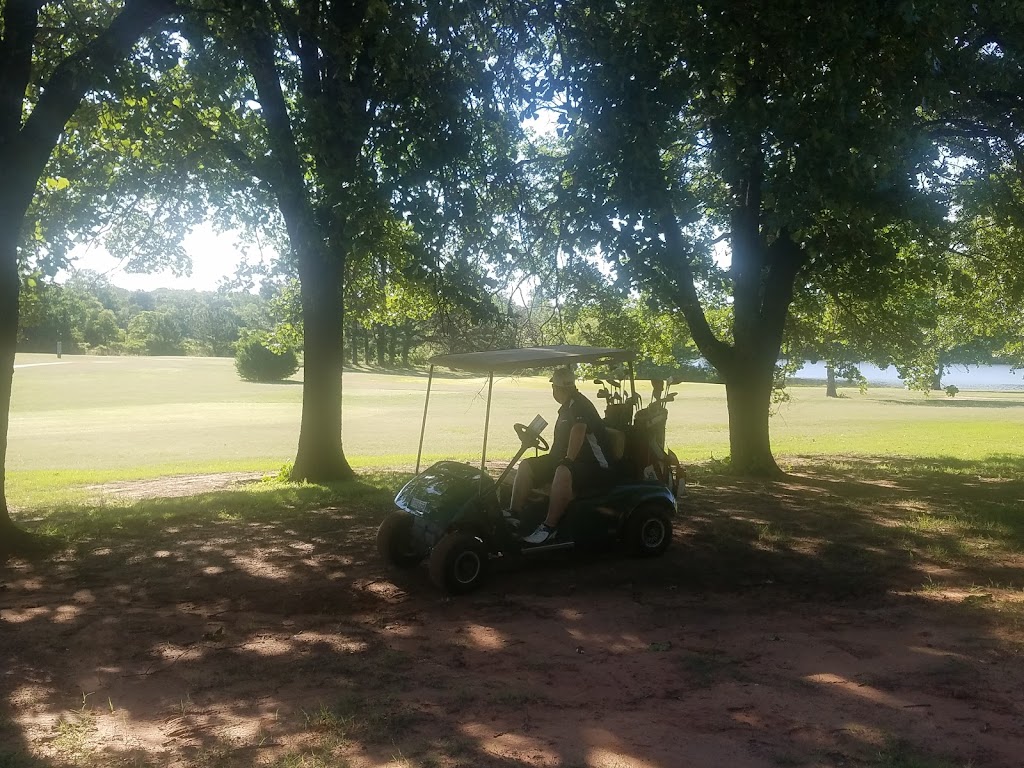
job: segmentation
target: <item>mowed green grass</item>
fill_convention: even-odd
[[[166,474],[277,469],[295,456],[301,411],[301,372],[289,383],[257,384],[240,381],[229,358],[149,358],[19,355],[16,360],[7,464],[10,498],[17,505],[20,492],[36,487],[150,477]],[[879,387],[863,395],[851,388],[839,399],[825,399],[823,387],[792,387],[791,401],[778,407],[771,426],[774,450],[783,464],[788,457],[899,456],[980,462],[994,456],[1021,456],[1024,427],[1024,392],[964,392],[954,399]],[[344,446],[350,463],[359,468],[408,467],[415,463],[427,376],[351,370],[344,377]],[[487,390],[486,378],[445,375],[435,378],[431,394],[423,461],[447,458],[478,460],[482,443]],[[724,387],[712,384],[684,384],[670,410],[667,442],[685,462],[699,462],[728,455],[728,422]],[[495,379],[487,456],[499,460],[512,456],[517,446],[511,425],[540,413],[552,422],[555,408],[545,376]],[[580,386],[593,399],[598,386],[585,383]],[[650,386],[643,382],[639,393],[649,395]]]

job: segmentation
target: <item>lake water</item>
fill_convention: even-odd
[[[962,390],[1024,390],[1024,370],[1013,371],[1009,365],[987,365],[983,366],[953,366],[942,377],[942,387],[953,385]],[[894,367],[880,368],[870,364],[863,364],[858,366],[870,385],[881,386],[902,386],[903,384]],[[824,363],[805,363],[804,367],[791,378],[798,379],[826,380],[827,375]],[[843,380],[838,380],[839,387],[844,385]]]

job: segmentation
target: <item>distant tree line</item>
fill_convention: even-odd
[[[237,341],[253,334],[272,342],[275,347],[302,352],[303,329],[297,284],[293,281],[269,281],[258,295],[247,291],[129,290],[113,285],[104,275],[82,270],[62,284],[30,276],[22,293],[17,351],[55,353],[59,341],[65,354],[132,355],[235,356]],[[556,342],[561,337],[548,307],[541,301],[537,307],[522,307],[494,299],[472,305],[456,298],[433,297],[424,304],[398,301],[394,296],[353,294],[352,301],[363,309],[350,317],[344,328],[346,364],[395,368],[422,364],[433,354],[465,351],[489,347]]]
[[[24,352],[54,352],[59,341],[64,352],[69,354],[231,356],[243,329],[263,329],[271,327],[268,302],[260,296],[242,292],[228,293],[162,289],[151,291],[132,291],[114,286],[98,274],[83,272],[62,284],[41,284],[36,291],[22,293],[23,309],[17,350]]]

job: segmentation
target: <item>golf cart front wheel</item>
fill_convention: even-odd
[[[413,520],[409,514],[395,510],[384,519],[378,529],[376,540],[377,548],[380,555],[388,564],[401,569],[409,569],[419,564],[424,559],[424,552],[417,546],[413,536]]]
[[[433,549],[429,562],[429,572],[434,585],[451,594],[465,594],[477,588],[483,581],[487,574],[489,562],[486,548],[480,539],[467,533],[456,531],[444,536]]]
[[[628,548],[633,554],[650,557],[662,555],[667,549],[672,539],[672,524],[670,514],[666,510],[659,506],[648,504],[640,507],[633,512],[629,519],[626,530],[626,543]]]

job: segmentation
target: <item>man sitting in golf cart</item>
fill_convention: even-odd
[[[598,488],[611,482],[613,477],[608,456],[612,456],[608,432],[594,405],[576,389],[574,373],[568,368],[557,368],[551,378],[552,396],[560,404],[549,454],[522,460],[514,481],[510,510],[513,516],[519,516],[532,489],[551,483],[548,511],[544,522],[522,541],[531,544],[541,544],[554,537],[559,521],[570,501],[582,491]]]

